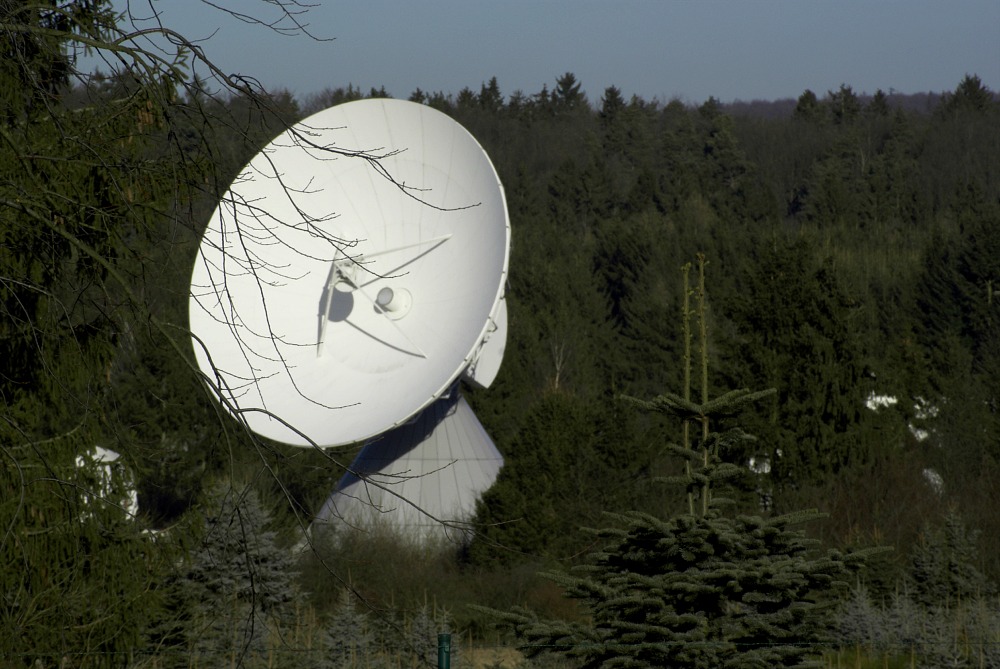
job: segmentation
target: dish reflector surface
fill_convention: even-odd
[[[189,314],[199,367],[231,411],[238,412],[259,435],[291,444],[330,446],[362,441],[401,424],[446,392],[477,356],[495,328],[508,264],[510,228],[502,187],[487,154],[464,128],[442,113],[420,104],[388,99],[360,100],[328,109],[301,122],[269,144],[244,168],[216,209],[206,229],[192,275]]]

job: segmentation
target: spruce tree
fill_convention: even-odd
[[[324,647],[325,655],[331,668],[336,668],[357,666],[362,658],[371,656],[375,650],[374,635],[366,613],[356,605],[356,595],[347,589],[341,591],[339,606],[327,622]]]
[[[681,420],[681,442],[667,447],[684,462],[683,473],[664,482],[683,485],[686,495],[685,509],[664,519],[638,511],[611,515],[615,525],[594,532],[607,546],[593,555],[590,563],[568,572],[554,572],[546,575],[563,587],[566,596],[579,600],[588,613],[585,621],[546,620],[523,608],[494,612],[519,639],[529,657],[552,652],[571,658],[584,667],[689,667],[694,668],[803,666],[819,654],[819,645],[825,638],[826,605],[862,555],[816,554],[814,542],[794,527],[821,515],[811,510],[772,518],[723,512],[728,500],[721,495],[728,480],[743,473],[744,467],[721,458],[733,443],[753,439],[738,427],[722,429],[723,422],[774,391],[735,390],[712,398],[709,394],[704,259],[699,256],[699,284],[696,291],[699,356],[700,397],[691,398],[691,313],[686,268],[683,312],[685,377],[682,394],[665,393],[650,401],[628,400],[643,410],[665,413]]]
[[[201,662],[216,664],[220,661],[252,664],[266,661],[268,651],[280,637],[282,628],[293,623],[293,607],[298,594],[294,581],[295,573],[294,558],[291,551],[278,545],[275,531],[270,528],[271,515],[260,501],[255,491],[219,483],[209,489],[205,503],[205,531],[199,546],[193,551],[182,572],[177,590],[188,615],[184,635],[190,650],[201,655]]]
[[[863,406],[869,388],[863,361],[863,344],[851,319],[857,308],[840,285],[831,262],[816,263],[811,245],[804,239],[788,244],[758,245],[759,266],[746,274],[739,291],[726,299],[727,315],[737,330],[722,373],[737,387],[757,382],[776,388],[774,395],[762,404],[759,414],[747,416],[745,426],[755,433],[768,435],[768,440],[752,449],[744,447],[742,457],[767,457],[771,465],[770,478],[777,486],[787,488],[823,480],[848,466],[860,463],[871,454],[863,437],[871,429],[875,416]]]
[[[914,600],[925,606],[953,606],[957,603],[991,595],[996,592],[996,586],[979,570],[978,531],[968,529],[959,514],[953,510],[947,513],[940,528],[925,524],[920,541],[911,549],[909,560],[910,591]]]

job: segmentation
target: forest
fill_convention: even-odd
[[[338,82],[301,99],[230,76],[220,88],[190,74],[191,47],[170,61],[127,46],[106,2],[78,2],[59,10],[12,3],[0,6],[0,460],[0,657],[6,666],[426,666],[433,663],[438,631],[456,633],[456,666],[498,666],[517,647],[524,666],[663,666],[663,659],[607,643],[605,622],[666,604],[613,596],[615,581],[587,581],[633,569],[648,584],[681,566],[645,573],[660,558],[643,540],[654,535],[695,556],[693,526],[717,532],[740,565],[752,549],[789,559],[759,564],[810,586],[794,595],[810,612],[767,622],[770,638],[790,635],[772,658],[731,631],[733,603],[719,606],[705,654],[670,656],[674,666],[788,666],[817,657],[823,666],[1000,666],[1000,464],[1000,272],[1000,98],[970,72],[949,91],[910,95],[806,90],[795,100],[695,104],[627,96],[613,85],[591,101],[573,73],[558,74],[539,92],[503,91],[495,77],[455,92],[413,90],[408,99],[448,113],[474,135],[491,158],[505,187],[512,228],[507,355],[494,386],[466,395],[507,463],[478,506],[470,541],[458,547],[415,546],[390,536],[358,534],[336,545],[309,543],[306,529],[355,451],[298,449],[257,438],[215,403],[198,375],[187,325],[188,286],[200,236],[220,195],[255,152],[288,126],[330,105],[388,93]],[[87,76],[76,70],[72,43],[116,45],[109,69]],[[678,608],[664,629],[687,625]],[[706,429],[689,439],[687,424]],[[764,600],[779,596],[759,583]]]

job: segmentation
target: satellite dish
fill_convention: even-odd
[[[249,162],[220,201],[204,233],[192,276],[189,315],[199,367],[218,397],[258,435],[297,446],[337,446],[371,439],[407,422],[448,392],[461,377],[485,387],[495,378],[503,354],[507,324],[504,289],[509,257],[510,227],[502,185],[485,151],[467,131],[445,114],[420,104],[389,99],[367,99],[320,111],[277,137]]]
[[[422,540],[451,530],[473,513],[477,499],[494,481],[504,460],[458,390],[459,380],[487,388],[497,376],[506,344],[507,312],[504,291],[509,258],[510,226],[502,187],[487,154],[466,130],[442,113],[422,105],[388,99],[356,101],[325,110],[288,129],[250,161],[221,200],[204,233],[192,277],[189,313],[197,360],[204,377],[223,404],[259,435],[296,446],[334,446],[368,441],[318,515],[317,524],[386,525]]]

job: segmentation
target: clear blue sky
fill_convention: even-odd
[[[114,0],[118,9],[130,4],[135,16],[148,16],[150,1],[162,14],[163,23],[194,39],[205,39],[204,48],[226,71],[254,76],[269,88],[286,88],[300,98],[323,89],[354,84],[365,90],[383,85],[393,97],[406,97],[416,88],[455,94],[465,86],[475,89],[495,75],[504,96],[518,89],[530,96],[569,70],[581,81],[591,101],[598,101],[605,87],[616,84],[626,95],[701,103],[711,95],[723,101],[798,97],[807,87],[821,96],[845,83],[859,93],[893,89],[904,93],[952,91],[965,74],[977,74],[992,91],[1000,91],[1000,0],[683,0],[419,0],[297,0],[307,11],[300,17],[322,41],[277,35],[267,28],[245,24],[201,0]],[[274,5],[263,0],[213,0],[215,5],[274,20]]]

